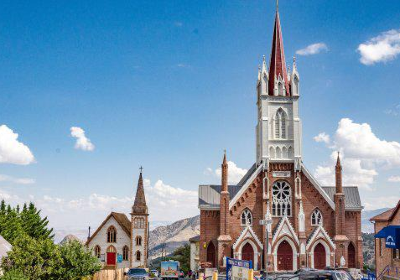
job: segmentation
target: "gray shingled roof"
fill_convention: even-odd
[[[362,209],[361,199],[359,194],[358,187],[354,186],[345,186],[344,185],[343,190],[345,197],[345,209],[348,210],[358,210]],[[334,202],[335,187],[333,186],[322,186],[323,189]]]
[[[209,208],[219,208],[220,203],[220,199],[221,185],[200,185],[199,188],[199,207],[205,206]],[[230,196],[231,200],[237,193],[240,190],[241,186],[235,185],[229,185],[228,188]]]

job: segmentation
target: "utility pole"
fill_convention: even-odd
[[[260,225],[265,225],[266,233],[266,246],[265,251],[266,249],[265,266],[265,279],[267,279],[268,274],[269,260],[268,262],[269,240],[269,234],[271,231],[271,227],[273,220],[272,222],[272,217],[269,210],[269,203],[267,203],[267,213],[265,214],[265,218],[264,220],[260,220]]]

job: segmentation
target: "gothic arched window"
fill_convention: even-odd
[[[316,209],[312,212],[311,217],[311,225],[314,226],[322,225],[323,220],[322,215],[322,214],[319,209]]]
[[[123,249],[123,260],[126,261],[129,259],[129,250],[128,246],[124,246]]]
[[[110,226],[107,231],[107,242],[110,243],[115,243],[116,241],[116,228],[115,230],[114,226]]]
[[[141,236],[137,236],[136,239],[136,244],[137,246],[141,246],[142,244],[142,237]]]
[[[141,259],[141,253],[142,252],[138,251],[136,253],[136,261],[140,261]]]
[[[243,226],[252,225],[252,214],[250,210],[246,208],[242,213],[241,216],[241,225]]]
[[[99,245],[96,245],[94,249],[95,256],[98,258],[100,258],[101,254],[101,249]]]
[[[290,186],[287,182],[283,181],[278,181],[273,184],[272,191],[272,215],[278,217],[287,216],[291,216],[291,188]]]
[[[286,114],[282,108],[279,108],[276,113],[275,120],[275,138],[280,139],[286,139],[287,135],[286,126]]]

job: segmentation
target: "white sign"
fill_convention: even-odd
[[[249,273],[249,268],[243,267],[233,266],[232,269],[232,280],[249,280],[251,279],[248,279]]]
[[[291,177],[291,172],[289,171],[273,171],[272,174],[273,177],[275,178],[279,177],[280,178],[287,178]]]

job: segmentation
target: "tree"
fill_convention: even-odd
[[[185,244],[185,245],[178,248],[174,251],[171,257],[172,259],[180,262],[180,266],[182,270],[186,273],[190,270],[190,246],[189,244]]]
[[[36,208],[32,202],[31,202],[27,208],[25,203],[23,209],[21,212],[20,216],[23,228],[26,233],[30,236],[34,238],[40,239],[45,238],[54,238],[53,229],[48,229],[48,225],[49,221],[48,221],[47,217],[41,219],[41,211]]]
[[[26,235],[20,237],[15,240],[12,250],[8,254],[8,255],[3,261],[1,267],[6,274],[10,274],[14,271],[18,271],[28,279],[33,280],[71,280],[80,279],[83,277],[91,275],[100,270],[101,265],[97,259],[83,245],[76,241],[69,242],[63,245],[55,245],[51,239],[36,240]]]
[[[63,280],[80,279],[81,277],[93,275],[93,274],[101,269],[101,264],[98,259],[98,258],[94,256],[90,250],[89,250],[76,240],[72,240],[63,244],[59,246],[61,254],[62,260],[62,265],[61,274],[59,279]]]
[[[0,278],[2,280],[29,280],[28,278],[24,276],[24,274],[20,271],[14,269],[7,272],[1,277]]]

